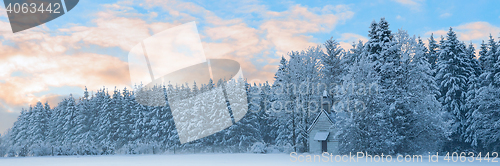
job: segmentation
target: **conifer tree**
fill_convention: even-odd
[[[451,27],[447,34],[446,40],[441,43],[440,47],[436,78],[441,94],[439,98],[444,110],[450,114],[448,120],[450,120],[452,125],[451,128],[452,133],[450,142],[445,146],[445,150],[464,150],[468,148],[464,141],[463,136],[466,125],[466,111],[465,107],[466,99],[466,95],[468,87],[468,79],[473,72],[469,62],[468,63],[464,44],[459,42],[454,31],[453,31]]]

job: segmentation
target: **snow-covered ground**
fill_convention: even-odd
[[[0,166],[212,166],[210,165],[219,166],[277,166],[312,165],[317,166],[330,165],[368,165],[372,166],[383,165],[433,165],[474,165],[483,166],[492,165],[499,166],[498,162],[494,163],[490,162],[480,162],[476,161],[472,162],[446,162],[441,156],[438,163],[429,163],[428,159],[425,155],[422,162],[395,162],[395,158],[392,163],[382,162],[366,162],[365,159],[359,159],[359,162],[317,162],[293,162],[290,160],[296,160],[288,154],[190,154],[183,154],[181,155],[123,155],[101,156],[75,156],[53,157],[36,157],[14,158],[0,158]]]

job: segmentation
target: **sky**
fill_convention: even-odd
[[[364,1],[346,0],[326,1],[314,0],[300,1],[288,0],[282,1],[240,0],[236,1],[180,0],[105,0],[93,1],[81,0],[76,7],[61,17],[37,27],[13,34],[11,29],[4,6],[0,7],[0,133],[6,132],[17,118],[22,108],[26,109],[40,101],[47,102],[53,107],[65,97],[72,93],[74,97],[81,97],[85,88],[94,92],[105,86],[108,90],[131,88],[127,57],[132,47],[141,41],[157,33],[182,24],[195,21],[206,58],[228,58],[240,62],[243,74],[249,82],[261,83],[266,81],[273,82],[273,77],[282,55],[286,57],[288,52],[301,50],[320,45],[326,40],[332,38],[339,42],[343,48],[350,49],[353,42],[366,41],[370,23],[384,17],[389,22],[391,31],[406,30],[409,34],[422,37],[426,41],[432,33],[438,39],[452,27],[457,33],[460,40],[478,46],[482,40],[488,40],[490,34],[498,41],[500,30],[500,1],[437,1],[415,0],[376,0]]]

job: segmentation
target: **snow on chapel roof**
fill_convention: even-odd
[[[329,117],[327,112],[323,109],[322,108],[320,112],[314,120],[311,126],[307,129],[307,133],[308,133],[314,128],[318,121],[320,116],[323,114],[325,115],[323,116],[327,116],[326,117],[331,124],[334,125],[334,124],[333,120]]]

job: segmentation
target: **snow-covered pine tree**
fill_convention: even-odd
[[[73,155],[77,154],[76,148],[72,138],[74,136],[73,134],[73,130],[76,126],[76,118],[78,114],[78,110],[76,102],[72,95],[70,94],[68,98],[67,104],[64,111],[62,115],[63,121],[61,130],[62,136],[61,135],[62,140],[61,143],[64,149],[63,148],[63,153],[67,155]]]
[[[147,127],[146,129],[148,119],[147,116],[147,110],[148,112],[147,106],[146,106],[142,104],[136,103],[134,108],[133,114],[134,112],[134,122],[131,137],[132,140],[134,140],[133,144],[137,145],[138,146],[144,145],[149,142],[146,139],[146,133]],[[144,89],[143,90],[141,85],[138,85],[140,86],[135,88],[136,90],[134,94],[136,95],[135,98],[137,100],[141,100],[142,97],[147,96],[140,93],[146,93]],[[144,153],[144,150],[134,149],[134,152],[139,153]]]
[[[62,148],[61,141],[62,143],[63,132],[62,127],[64,122],[63,115],[64,114],[66,105],[68,100],[65,98],[60,102],[59,102],[55,108],[52,111],[50,122],[50,129],[49,140],[52,145],[54,149],[54,155],[57,155],[62,154],[60,149]]]
[[[471,101],[477,103],[477,107],[471,115],[470,118],[470,125],[467,129],[467,133],[469,137],[467,141],[471,142],[472,146],[476,148],[477,151],[484,152],[496,151],[500,150],[500,136],[496,133],[500,133],[500,127],[497,125],[492,125],[498,123],[500,119],[498,115],[500,114],[500,100],[498,100],[500,97],[500,88],[497,86],[490,84],[490,85],[481,87],[476,95],[476,98]]]
[[[488,51],[488,46],[484,41],[483,39],[480,47],[479,56],[479,58],[478,59],[481,67],[484,69],[487,63],[486,64],[487,60],[487,56],[486,55]]]
[[[258,112],[254,110],[249,110],[243,118],[231,126],[227,129],[225,134],[227,139],[226,143],[226,147],[232,147],[231,149],[237,150],[240,152],[246,152],[250,146],[251,146],[256,142],[263,142],[261,134],[259,130],[258,117],[257,118]],[[255,84],[253,88],[247,86],[246,92],[242,91],[241,87],[245,87],[246,82],[241,79],[237,80],[233,79],[229,81],[224,85],[226,88],[228,93],[227,96],[234,99],[239,98],[245,98],[240,95],[248,95],[248,90],[252,89],[258,95],[259,95],[258,91],[260,91]],[[230,108],[231,110],[235,110],[244,109],[243,107],[248,107],[248,105],[237,105],[240,103],[236,102],[237,103],[231,103]]]
[[[77,109],[74,121],[75,121],[75,125],[71,130],[71,140],[72,146],[76,147],[77,154],[82,155],[88,155],[90,154],[92,150],[90,149],[91,141],[89,137],[90,131],[90,120],[92,115],[89,113],[91,113],[90,102],[88,96],[88,92],[86,88],[85,87],[84,95],[82,99],[81,97],[77,105]]]
[[[496,53],[497,59],[495,63],[494,62],[494,67],[495,69],[493,71],[494,83],[492,84],[498,87],[500,87],[500,47],[498,47],[498,49]]]
[[[259,130],[262,136],[263,141],[267,144],[271,144],[274,145],[275,143],[275,139],[277,135],[276,128],[277,130],[277,126],[273,126],[274,123],[275,125],[276,118],[271,117],[271,113],[269,109],[271,106],[272,91],[272,88],[270,84],[266,81],[261,87],[260,100],[260,111],[258,112]]]
[[[168,95],[168,90],[164,85],[162,89],[164,92],[165,99],[166,103],[166,106],[162,108],[162,113],[163,113],[162,117],[162,121],[161,125],[166,127],[164,130],[164,143],[167,148],[171,148],[173,146],[177,146],[180,144],[178,135],[177,131],[173,117],[170,106],[170,102],[169,104],[168,99],[167,93]],[[196,82],[194,82],[193,87],[192,96],[194,96],[198,94],[198,89],[196,85]]]
[[[324,43],[324,45],[326,49],[326,54],[322,54],[320,58],[320,63],[322,66],[321,70],[322,78],[322,82],[327,86],[323,87],[327,89],[319,90],[321,91],[333,88],[336,88],[333,86],[340,84],[340,76],[345,72],[343,66],[342,65],[341,58],[343,57],[344,51],[340,46],[338,42],[337,42],[331,38]]]
[[[195,80],[193,83],[192,93],[193,95],[191,96],[194,96],[198,94],[199,94],[199,90],[197,85]]]
[[[428,40],[428,54],[427,59],[430,65],[431,65],[431,69],[434,70],[436,69],[436,67],[438,56],[439,46],[433,36],[433,32]],[[434,72],[435,74],[435,71]]]
[[[308,149],[308,135],[306,131],[312,120],[319,111],[320,105],[320,96],[321,92],[314,91],[320,82],[321,81],[319,67],[320,57],[324,54],[321,50],[319,45],[316,47],[311,47],[304,51],[292,53],[290,55],[290,60],[288,64],[289,85],[288,94],[292,100],[290,100],[294,108],[291,110],[292,118],[293,137],[295,150],[299,152],[302,152]]]
[[[293,116],[289,113],[295,108],[291,102],[292,100],[289,90],[290,84],[290,77],[289,72],[288,61],[282,56],[277,72],[275,74],[275,80],[272,87],[273,95],[271,101],[272,103],[270,109],[272,117],[277,117],[272,126],[276,126],[276,146],[281,147],[285,147],[285,151],[291,151],[294,149],[288,149],[294,145],[294,123],[292,119]],[[290,53],[295,55],[295,52]]]
[[[380,78],[374,70],[375,63],[366,56],[362,56],[358,62],[353,63],[344,77],[343,80],[344,85],[350,85],[347,91],[336,93],[336,98],[342,99],[333,106],[332,110],[338,114],[336,124],[339,128],[338,138],[340,139],[339,150],[343,155],[344,153],[364,151],[370,153],[379,152],[380,145],[377,145],[377,141],[380,141],[380,137],[382,133],[386,133],[388,130],[380,131],[380,129],[385,129],[386,123],[382,119],[383,114],[382,111],[385,107],[383,100],[379,94],[375,93],[377,89],[372,89],[371,85],[378,82]],[[368,88],[369,90],[364,93],[357,93],[353,90]]]
[[[207,87],[208,89],[206,90],[212,90],[215,86],[215,84],[214,84],[212,79],[210,79],[208,85],[207,83]]]
[[[14,124],[9,133],[9,143],[10,147],[8,151],[8,156],[11,157],[20,156],[24,156],[28,155],[27,149],[28,149],[27,145],[28,127],[29,123],[28,118],[28,112],[23,108],[20,115],[18,116],[17,120]]]
[[[266,134],[265,129],[261,127],[266,125],[265,120],[267,120],[267,115],[265,110],[264,103],[265,98],[263,88],[261,84],[257,85],[255,82],[254,85],[249,87],[247,91],[248,105],[248,110],[249,114],[251,112],[252,113],[251,118],[259,118],[254,120],[257,122],[254,127],[258,129],[256,134],[262,139],[263,135]]]
[[[45,117],[44,121],[46,129],[44,132],[45,138],[46,138],[46,142],[50,143],[50,132],[52,129],[50,124],[51,122],[52,117],[51,116],[53,111],[50,106],[47,100],[44,105],[44,114],[43,116]]]
[[[488,48],[485,54],[480,58],[481,62],[481,66],[483,67],[484,71],[480,78],[482,86],[487,86],[495,82],[494,80],[495,78],[495,72],[498,68],[495,67],[495,63],[496,63],[500,53],[498,51],[500,48],[498,43],[494,41],[493,37],[490,34],[490,38],[488,42]]]
[[[365,55],[366,57],[366,53],[362,50],[366,49],[362,41],[360,39],[357,44],[353,43],[353,48],[350,49],[346,52],[344,54],[341,59],[342,68],[346,71],[344,73],[342,76],[346,73],[350,66],[352,66],[353,63],[358,62],[361,57],[361,56]]]
[[[135,109],[134,110],[135,103],[134,98],[131,93],[127,88],[123,88],[122,95],[121,99],[120,106],[123,109],[119,112],[117,112],[118,120],[118,125],[119,123],[118,130],[118,139],[117,141],[118,147],[121,147],[128,144],[133,141],[132,139],[133,121],[134,123],[133,117]]]
[[[427,50],[421,39],[415,40],[415,37],[409,37],[406,31],[400,30],[397,35],[400,40],[398,43],[401,47],[402,66],[402,77],[403,81],[401,85],[402,95],[399,106],[403,108],[394,114],[396,118],[392,122],[392,126],[397,127],[391,131],[396,131],[396,137],[401,138],[395,142],[396,144],[395,153],[404,154],[419,154],[429,152],[438,151],[440,146],[445,139],[447,130],[446,124],[442,118],[443,112],[440,108],[441,104],[437,101],[436,97],[439,93],[433,74],[432,70],[427,58]]]
[[[459,42],[454,31],[453,31],[451,27],[447,34],[446,40],[441,43],[437,68],[436,78],[440,91],[440,95],[439,100],[443,106],[442,108],[451,115],[446,119],[451,121],[451,129],[452,133],[450,137],[451,140],[445,145],[444,150],[452,151],[455,150],[465,150],[469,148],[462,137],[466,126],[466,113],[465,111],[466,95],[468,87],[468,79],[473,71],[469,63],[468,64],[464,44]]]
[[[34,108],[29,112],[31,112],[30,116],[29,131],[28,130],[29,136],[30,146],[29,146],[31,153],[31,155],[38,156],[42,156],[47,155],[50,153],[48,149],[49,144],[46,143],[46,136],[45,134],[48,129],[48,125],[46,117],[46,111],[42,103],[38,101]]]
[[[5,156],[7,153],[7,142],[3,139],[6,139],[3,137],[6,137],[0,134],[0,157],[5,157]]]
[[[99,124],[98,122],[99,118],[99,113],[98,115],[100,105],[99,98],[92,94],[92,96],[89,95],[87,89],[86,89],[84,93],[84,99],[86,98],[88,101],[88,108],[87,112],[88,118],[86,123],[89,128],[88,130],[88,134],[86,134],[87,144],[85,147],[88,149],[87,154],[96,155],[100,153],[99,149],[98,148],[98,139],[97,141],[99,130]]]
[[[96,119],[99,121],[97,121],[99,128],[97,141],[98,147],[100,147],[101,154],[113,154],[114,152],[114,148],[111,141],[109,136],[112,131],[111,127],[113,122],[112,121],[114,115],[112,111],[113,111],[112,99],[111,98],[107,90],[108,89],[103,88],[100,92],[95,95],[98,97],[99,107],[99,113],[98,111],[99,118]]]
[[[491,57],[498,56],[492,53],[499,54],[500,49],[490,36],[489,46],[487,52],[482,59],[481,64],[485,66],[484,72],[479,79],[482,81],[481,87],[477,91],[475,97],[471,102],[475,104],[474,111],[469,117],[469,125],[467,129],[467,141],[471,143],[472,146],[476,148],[476,151],[484,152],[488,151],[496,151],[500,150],[500,136],[495,133],[500,133],[500,127],[496,125],[500,120],[500,99],[500,58],[495,59]],[[490,49],[497,49],[495,52]],[[492,66],[494,68],[488,68]]]
[[[486,61],[485,70],[492,72],[495,68],[495,62],[497,61],[498,57],[498,53],[499,45],[490,34],[488,42],[488,47],[489,47],[488,51],[485,56],[486,56]]]
[[[390,129],[396,129],[398,125],[394,121],[399,116],[404,116],[402,115],[398,115],[399,111],[404,110],[401,99],[399,98],[403,96],[401,86],[403,84],[402,79],[402,61],[399,49],[392,33],[389,29],[389,23],[383,18],[378,22],[376,31],[370,33],[375,33],[372,40],[368,41],[365,45],[370,46],[366,49],[369,51],[369,57],[375,64],[374,68],[380,78],[381,79],[375,82],[380,86],[379,90],[380,94],[376,94],[384,96],[384,101],[379,108],[374,110],[379,110],[378,114],[380,115],[377,120],[389,122],[386,127]],[[397,133],[386,132],[380,126],[372,128],[374,136],[371,141],[367,141],[374,144],[369,146],[372,152],[380,153],[383,151],[390,153],[394,153],[393,145],[400,140],[396,137]],[[370,85],[374,83],[363,83],[366,85]],[[380,109],[386,107],[385,109]]]

